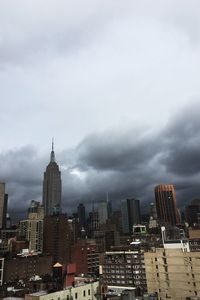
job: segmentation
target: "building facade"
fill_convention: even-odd
[[[64,300],[72,300],[70,299],[79,300],[83,300],[81,299],[88,300],[96,300],[97,298],[99,285],[99,281],[89,283],[81,284],[78,286],[66,288],[67,289],[59,291],[52,293],[48,293],[44,291],[39,292],[31,294],[27,294],[25,297],[25,300],[59,300],[57,299]]]
[[[105,252],[102,258],[102,273],[104,289],[107,290],[111,289],[112,290],[123,290],[131,288],[137,289],[137,294],[140,295],[146,292],[146,279],[144,261],[144,254],[140,251],[135,251],[128,250],[124,251],[113,251]]]
[[[144,254],[147,282],[148,293],[157,293],[158,299],[162,300],[167,299],[174,299],[178,300],[185,299],[191,299],[188,297],[200,297],[200,252],[193,252],[183,251],[183,249],[168,249],[158,248],[153,252],[148,252]]]
[[[122,200],[121,201],[122,222],[122,227],[123,233],[132,233],[132,231],[133,225],[140,224],[141,219],[140,216],[140,201],[136,199],[124,199]]]
[[[84,274],[86,275],[91,274],[97,274],[99,270],[99,253],[97,245],[95,241],[96,240],[92,240],[86,239],[84,240],[78,240],[76,244],[72,246],[72,252],[71,250],[72,256],[72,262],[76,264],[76,273],[77,275]]]
[[[54,263],[58,262],[62,264],[66,264],[69,263],[70,259],[71,241],[71,234],[70,227],[68,221],[67,215],[65,214],[60,214],[56,215],[46,216],[44,219],[44,225],[43,246],[43,252],[46,253],[50,254],[53,258]]]
[[[0,229],[5,228],[6,228],[6,222],[7,206],[8,196],[5,192],[5,183],[2,183],[1,181],[0,186]]]
[[[176,203],[176,197],[175,190],[173,185],[168,185],[162,184],[155,187],[155,195],[157,212],[158,218],[161,223],[168,223],[172,225],[177,225],[180,221],[180,220]]]
[[[32,200],[30,206],[28,210],[28,216],[27,220],[24,220],[20,221],[19,228],[19,234],[20,236],[25,238],[29,243],[29,251],[39,252],[43,252],[43,227],[44,209],[42,205],[39,202]]]
[[[55,213],[61,212],[61,204],[62,190],[61,177],[61,173],[59,169],[59,167],[55,160],[55,156],[53,142],[52,144],[52,149],[50,157],[50,162],[47,167],[45,173],[44,171],[43,190],[43,200],[44,210],[45,216],[49,215],[53,215]]]
[[[48,255],[30,255],[26,256],[23,256],[10,259],[6,259],[4,260],[3,275],[3,281],[4,283],[9,282],[15,282],[19,280],[20,279],[25,281],[29,281],[30,278],[36,275],[41,276],[47,274],[51,275],[52,269],[52,257]]]

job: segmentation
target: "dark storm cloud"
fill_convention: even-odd
[[[163,138],[164,142],[163,155],[164,156],[162,162],[166,167],[168,172],[176,174],[180,176],[190,176],[198,174],[200,171],[200,148],[199,150],[200,142],[200,119],[199,117],[200,105],[194,104],[192,103],[178,113],[170,120],[166,130],[163,131]]]
[[[70,212],[80,201],[88,204],[93,201],[97,202],[105,199],[107,191],[114,203],[123,198],[132,196],[141,199],[143,205],[154,200],[154,186],[160,183],[171,183],[176,185],[179,206],[183,207],[185,203],[191,199],[200,195],[200,157],[198,149],[200,149],[200,123],[198,115],[199,105],[193,103],[191,107],[186,107],[170,118],[166,126],[158,132],[147,129],[135,129],[123,130],[115,129],[94,134],[87,137],[74,149],[56,152],[56,157],[62,171],[63,193],[63,206],[65,211]],[[43,172],[48,162],[49,152],[41,157],[33,147],[30,146],[0,154],[1,165],[0,180],[6,182],[9,195],[10,210],[18,214],[26,210],[31,199],[41,200]]]
[[[145,164],[154,157],[159,148],[151,141],[155,139],[154,135],[145,131],[137,130],[134,129],[126,131],[122,130],[109,131],[89,136],[81,143],[77,149],[79,157],[77,162],[80,163],[80,168],[92,168],[98,170],[128,171],[134,168],[138,168]]]

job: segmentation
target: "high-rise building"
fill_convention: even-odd
[[[155,195],[157,212],[158,218],[161,223],[168,223],[172,225],[178,224],[180,220],[179,221],[179,216],[177,207],[176,202],[176,197],[175,190],[173,185],[166,184],[162,184],[155,187]]]
[[[28,210],[28,218],[25,220],[20,221],[19,232],[20,236],[24,237],[29,243],[29,250],[31,251],[42,252],[43,250],[43,226],[44,210],[43,206],[39,202],[32,200],[30,206]]]
[[[105,224],[108,218],[108,203],[106,202],[101,202],[100,204],[99,202],[98,209],[99,223],[100,225]]]
[[[85,210],[85,206],[81,203],[80,203],[77,208],[79,223],[80,227],[83,228],[81,227],[85,228],[86,220]]]
[[[48,215],[52,215],[55,213],[61,213],[61,195],[62,191],[61,184],[61,173],[59,169],[59,167],[55,160],[54,145],[52,141],[52,149],[50,157],[50,162],[47,167],[45,173],[44,171],[43,190],[43,201],[45,216]]]
[[[7,206],[8,196],[5,192],[5,183],[2,183],[1,181],[0,186],[0,229],[5,228],[6,226],[6,222]]]
[[[141,220],[140,215],[140,201],[136,199],[124,199],[122,200],[121,201],[122,222],[122,227],[123,233],[132,233],[133,224],[134,225],[139,224]]]
[[[71,238],[71,234],[70,227],[68,221],[67,215],[65,214],[58,214],[56,215],[46,216],[44,219],[44,226],[43,247],[43,252],[49,254],[53,256],[53,261],[54,263],[58,262],[62,264],[66,264],[70,262],[70,256]]]

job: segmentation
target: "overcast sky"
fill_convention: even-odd
[[[31,199],[41,200],[43,172],[48,162],[52,137],[54,137],[56,157],[62,171],[63,191],[63,202],[66,211],[71,211],[72,203],[98,201],[104,198],[107,191],[113,201],[129,196],[138,197],[144,204],[154,199],[153,187],[160,183],[172,183],[176,185],[178,202],[181,207],[193,197],[200,197],[200,75],[200,1],[181,1],[87,0],[46,0],[12,1],[1,0],[0,5],[0,84],[1,100],[0,119],[1,123],[0,138],[1,142],[0,157],[0,180],[6,182],[9,195],[9,206],[11,211],[24,212]]]

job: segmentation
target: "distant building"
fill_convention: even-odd
[[[46,216],[44,219],[44,226],[43,247],[43,252],[49,254],[53,257],[53,261],[54,263],[58,262],[62,264],[66,264],[70,262],[70,256],[71,238],[71,234],[70,227],[68,221],[67,215],[65,214],[57,214],[59,215]]]
[[[43,252],[43,224],[44,212],[44,208],[39,202],[32,200],[30,206],[28,210],[28,218],[25,220],[20,221],[19,230],[19,235],[29,241],[29,249],[30,251]]]
[[[7,206],[8,196],[5,192],[5,183],[2,183],[1,181],[0,186],[0,229],[5,228],[6,228],[6,222]]]
[[[106,202],[100,202],[98,205],[98,211],[99,223],[100,225],[105,224],[108,218],[108,203]]]
[[[43,200],[44,210],[45,216],[49,215],[53,215],[55,213],[60,213],[61,211],[61,189],[62,191],[61,182],[61,173],[59,169],[59,167],[55,160],[54,146],[52,142],[52,149],[50,158],[50,162],[47,167],[45,173],[44,171],[43,190]]]
[[[186,220],[190,226],[192,226],[196,225],[200,223],[200,199],[196,199],[192,200],[190,204],[186,207],[185,213],[186,217]]]
[[[176,203],[176,196],[174,187],[175,186],[171,185],[162,184],[155,187],[155,195],[157,211],[158,218],[161,223],[168,223],[172,225],[179,224],[180,220]]]
[[[122,200],[121,201],[122,222],[122,227],[123,233],[132,233],[132,231],[133,225],[140,224],[141,219],[140,212],[140,201],[135,199],[124,199]]]
[[[79,223],[80,227],[83,228],[81,227],[85,228],[86,223],[86,219],[85,206],[81,203],[80,203],[77,208]]]
[[[88,224],[88,230],[90,237],[92,237],[94,232],[95,231],[100,229],[99,218],[98,211],[93,211],[89,213]]]

